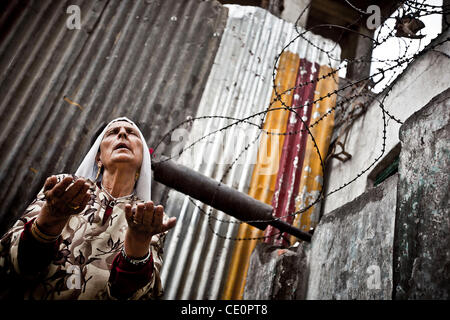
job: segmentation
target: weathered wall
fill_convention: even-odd
[[[267,244],[259,244],[252,254],[244,295],[245,299],[392,299],[392,256],[398,175],[394,175],[378,186],[365,193],[353,201],[332,212],[323,218],[315,231],[311,244],[305,243],[295,245],[287,249]]]
[[[450,128],[450,88],[441,94],[434,98],[429,104],[409,118],[401,128],[400,133],[400,139],[402,143],[402,150],[400,156],[398,194],[398,209],[395,228],[396,232],[394,259],[395,257],[394,280],[395,288],[394,299],[450,299],[450,223],[449,206]]]
[[[307,295],[307,299],[391,299],[392,293],[392,255],[396,201],[397,175],[394,175],[378,186],[370,190],[354,200],[324,216],[314,233],[312,240],[309,261],[310,272]]]
[[[248,271],[248,275],[243,297],[245,299],[268,300],[303,300],[306,296],[307,279],[308,275],[307,260],[307,251],[310,245],[305,243],[287,249],[282,247],[265,243],[261,243],[257,245],[252,254],[250,265]]]
[[[385,101],[385,109],[397,118],[403,121],[425,105],[434,97],[450,86],[450,64],[447,57],[442,52],[450,55],[450,42],[436,48],[441,52],[429,51],[410,64],[397,80],[392,90]],[[331,166],[328,181],[327,194],[351,180],[377,158],[381,153],[383,137],[383,129],[382,112],[376,99],[368,108],[366,113],[354,122],[345,145],[346,149],[352,156],[351,160],[343,163],[336,159],[331,160],[327,165]],[[342,191],[334,193],[325,199],[323,212],[326,214],[361,195],[366,190],[367,182],[367,177],[373,168],[371,168],[357,180],[345,187]],[[385,157],[399,142],[398,134],[400,125],[392,120],[388,120]],[[450,30],[440,36],[434,41],[439,42],[449,36]]]
[[[450,137],[450,88],[433,98],[425,107],[406,120],[400,131],[401,146],[399,172],[376,187],[370,189],[357,198],[324,216],[315,231],[311,244],[303,244],[297,248],[282,249],[272,246],[259,246],[253,251],[245,298],[250,299],[303,299],[307,277],[306,299],[450,299],[450,218],[448,201],[449,197]],[[291,261],[299,261],[294,266]]]
[[[389,178],[375,188],[367,188],[367,173],[343,190],[326,199],[324,214],[314,233],[311,244],[304,244],[307,258],[306,269],[289,269],[289,260],[296,254],[289,247],[286,254],[277,255],[278,247],[257,247],[252,256],[251,267],[252,277],[247,280],[246,299],[274,298],[274,292],[285,286],[289,287],[291,295],[284,295],[285,299],[298,299],[291,293],[305,285],[298,279],[308,275],[306,299],[450,299],[450,253],[449,176],[450,136],[449,130],[450,106],[450,65],[446,56],[431,50],[412,63],[399,78],[385,103],[387,110],[404,122],[403,126],[390,120],[387,128],[386,155],[401,142],[399,173]],[[328,192],[350,180],[376,158],[381,150],[382,133],[381,111],[376,102],[370,106],[365,114],[354,122],[346,145],[353,157],[345,163],[333,160]],[[450,44],[446,43],[439,51],[450,54]],[[437,41],[443,41],[443,34]]]

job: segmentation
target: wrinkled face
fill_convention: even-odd
[[[100,155],[97,155],[97,163],[99,158],[106,170],[115,167],[132,171],[139,171],[143,158],[143,145],[137,128],[127,121],[116,121],[109,125],[106,131],[100,146]]]

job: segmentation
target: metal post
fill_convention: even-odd
[[[272,216],[273,208],[269,205],[253,198],[246,194],[238,191],[211,178],[203,175],[185,166],[176,163],[162,156],[161,161],[152,163],[153,175],[155,180],[167,186],[201,201],[242,221],[249,221],[247,223],[264,231],[269,224],[283,232],[286,232],[304,241],[311,241],[311,234],[303,232],[287,223]],[[259,222],[251,222],[257,220]]]

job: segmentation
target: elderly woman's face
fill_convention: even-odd
[[[126,121],[117,121],[108,126],[100,146],[100,158],[102,163],[106,169],[110,168],[115,165],[121,165],[125,164],[134,170],[138,171],[141,166],[143,157],[143,145],[138,130],[130,123]]]

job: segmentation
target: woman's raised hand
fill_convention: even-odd
[[[176,223],[176,218],[172,217],[165,223],[163,223],[163,218],[164,208],[161,204],[155,207],[153,201],[139,204],[134,209],[129,203],[125,207],[125,213],[127,222],[129,227],[126,234],[124,246],[125,246],[125,252],[128,256],[135,257],[144,257],[148,252],[152,236],[166,231],[174,227]]]
[[[90,198],[89,187],[85,179],[79,178],[71,185],[74,180],[73,177],[68,176],[58,183],[56,176],[52,176],[46,179],[44,186],[44,193],[46,201],[37,219],[37,223],[44,231],[50,234],[58,234],[61,232],[71,215],[77,214],[83,211],[87,204]]]

